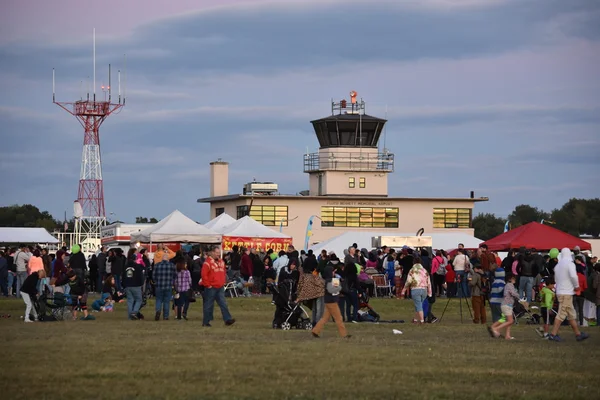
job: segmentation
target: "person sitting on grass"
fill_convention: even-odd
[[[102,295],[106,294],[110,295],[112,301],[116,303],[120,303],[124,302],[123,296],[122,292],[117,291],[116,287],[116,283],[114,278],[112,275],[108,275],[104,281],[102,289]]]
[[[411,296],[413,300],[415,308],[415,316],[412,323],[424,324],[424,316],[423,303],[427,297],[432,297],[432,287],[428,272],[421,264],[419,256],[414,256],[413,266],[409,272],[404,288],[402,289],[401,296],[404,297],[408,287],[411,291]]]
[[[506,340],[514,340],[514,337],[511,336],[510,329],[514,322],[513,311],[513,305],[520,300],[519,295],[515,288],[516,276],[509,273],[506,276],[506,284],[504,290],[504,295],[501,307],[502,313],[506,319],[506,322],[501,319],[488,328],[488,331],[492,337],[500,337],[500,330],[506,328],[505,334],[504,336]]]
[[[548,339],[549,333],[549,326],[554,323],[553,307],[555,296],[554,290],[555,288],[555,280],[551,277],[547,277],[545,283],[545,285],[542,289],[540,293],[541,299],[541,316],[543,319],[543,328],[539,327],[536,331],[543,339]]]
[[[558,342],[563,341],[558,334],[560,326],[565,319],[568,319],[571,326],[576,336],[576,341],[583,341],[589,337],[585,332],[581,332],[577,324],[577,317],[573,303],[573,297],[579,289],[579,282],[575,265],[572,259],[571,251],[566,247],[561,250],[560,260],[554,269],[554,274],[556,285],[556,295],[559,302],[559,308],[555,319],[553,328],[549,336],[549,340]]]
[[[67,274],[65,278],[56,282],[56,286],[60,286],[67,285],[70,289],[69,293],[70,293],[72,301],[72,307],[73,319],[77,320],[77,313],[80,309],[84,315],[81,319],[84,320],[95,320],[94,316],[88,314],[87,305],[87,290],[84,281],[79,277],[75,271],[71,270]]]
[[[37,300],[38,290],[38,284],[41,279],[45,278],[45,271],[42,269],[33,273],[26,278],[23,284],[20,289],[20,293],[23,300],[26,306],[26,309],[24,317],[24,322],[28,323],[38,321],[38,317],[36,309],[33,302]],[[30,314],[34,316],[34,321],[30,320]]]

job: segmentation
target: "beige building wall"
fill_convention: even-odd
[[[323,171],[323,195],[344,195],[367,196],[378,196],[387,197],[388,190],[387,183],[387,173],[381,172],[377,172],[355,171],[351,172],[339,171]],[[365,187],[361,189],[360,184],[360,178],[365,178]],[[354,178],[354,189],[349,186],[350,178]]]
[[[221,161],[210,162],[210,197],[220,196],[224,196],[228,194],[228,163]]]
[[[399,228],[375,228],[335,227],[322,227],[320,219],[314,217],[313,226],[313,233],[310,244],[321,242],[351,230],[384,231],[389,231],[391,235],[398,233],[415,233],[421,228],[425,229],[425,234],[433,232],[460,232],[473,235],[475,231],[471,228],[465,229],[433,229],[433,208],[466,208],[473,209],[475,203],[471,201],[464,201],[403,199],[399,200],[379,199],[363,199],[333,200],[325,198],[312,199],[308,198],[278,198],[278,196],[254,197],[253,205],[273,205],[288,206],[288,226],[283,228],[283,233],[292,236],[294,245],[301,249],[304,245],[307,223],[311,215],[321,216],[321,206],[360,207],[397,207],[399,211]],[[237,217],[237,205],[250,205],[250,198],[245,198],[234,201],[211,203],[211,218],[215,217],[217,207],[224,207],[226,213],[235,218]],[[279,231],[279,225],[270,228]]]

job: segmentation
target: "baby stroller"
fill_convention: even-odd
[[[276,309],[273,322],[273,329],[278,329],[289,330],[293,327],[301,329],[311,330],[313,327],[309,316],[302,306],[294,301],[294,282],[290,280],[287,280],[279,283],[277,287],[273,284],[269,287],[275,296],[275,301]]]
[[[359,320],[362,322],[377,322],[380,320],[380,316],[372,307],[369,303],[369,298],[367,290],[363,288],[358,288],[359,310]]]
[[[527,325],[536,325],[540,323],[540,314],[534,314],[529,310],[520,302],[516,302],[513,307],[513,313],[515,324],[519,324],[518,319],[524,317]]]
[[[72,314],[69,309],[70,304],[70,296],[59,292],[52,293],[44,292],[34,304],[40,321],[62,321],[71,319]]]

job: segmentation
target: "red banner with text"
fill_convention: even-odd
[[[223,236],[222,241],[222,248],[223,252],[231,251],[233,246],[259,249],[265,251],[271,249],[275,252],[283,251],[287,251],[288,246],[292,244],[292,238],[263,238],[241,237],[237,237]]]

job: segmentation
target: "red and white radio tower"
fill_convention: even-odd
[[[84,136],[81,166],[77,200],[74,205],[75,229],[74,243],[82,244],[86,252],[95,252],[100,244],[100,237],[101,229],[106,223],[100,146],[99,129],[101,125],[108,116],[125,106],[125,92],[121,98],[120,70],[118,74],[118,103],[111,103],[111,88],[110,63],[109,67],[108,86],[102,86],[103,100],[96,100],[95,35],[94,28],[93,39],[93,91],[91,100],[88,92],[86,101],[82,98],[75,102],[56,102],[55,97],[55,73],[53,68],[53,102],[75,117],[84,128]]]

